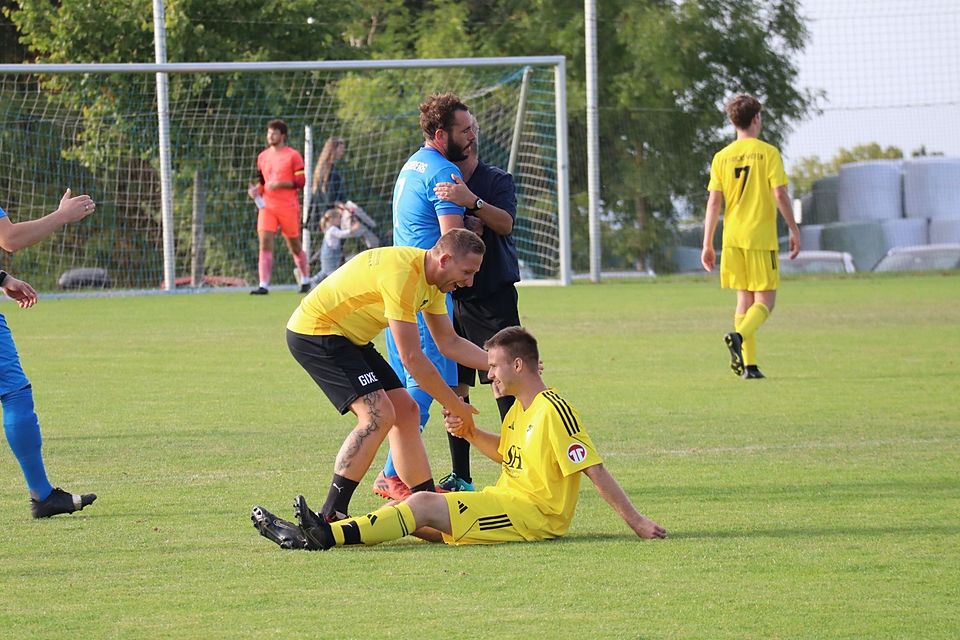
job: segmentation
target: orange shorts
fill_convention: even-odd
[[[267,231],[275,234],[279,228],[285,238],[295,238],[300,236],[300,220],[299,211],[294,208],[285,209],[271,208],[264,208],[259,210],[257,226],[257,231]]]

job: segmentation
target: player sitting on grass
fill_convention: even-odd
[[[640,514],[605,466],[581,423],[577,411],[556,392],[545,385],[538,370],[539,356],[536,339],[521,326],[502,329],[484,344],[488,352],[489,378],[500,394],[515,396],[517,400],[502,423],[500,435],[465,426],[459,418],[445,411],[448,432],[464,438],[502,467],[497,483],[478,492],[435,493],[421,492],[363,516],[329,523],[310,509],[302,495],[295,499],[295,512],[301,526],[282,520],[260,507],[253,508],[252,521],[261,534],[287,549],[325,550],[335,546],[376,544],[414,534],[425,539],[457,545],[552,539],[564,535],[571,524],[578,497],[581,471],[592,481],[600,494],[640,538],[666,538],[665,528]]]

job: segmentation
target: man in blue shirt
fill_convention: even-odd
[[[0,400],[2,404],[4,429],[8,443],[22,469],[30,493],[31,511],[34,518],[42,518],[83,509],[97,499],[95,494],[72,494],[52,486],[47,477],[41,451],[42,439],[38,420],[35,410],[31,384],[24,374],[12,335],[4,317],[0,313]],[[81,220],[95,211],[96,205],[89,195],[73,196],[68,188],[57,209],[43,218],[16,223],[11,222],[5,211],[0,208],[0,247],[11,252],[36,244],[66,224]],[[0,290],[17,302],[21,308],[29,308],[37,302],[37,293],[30,285],[0,270]]]
[[[438,184],[435,190],[440,199],[463,205],[467,210],[465,225],[480,235],[486,248],[484,259],[471,287],[454,291],[454,325],[458,334],[480,346],[504,328],[520,325],[516,284],[520,279],[517,250],[512,233],[516,216],[517,201],[514,180],[510,173],[479,160],[479,140],[467,150],[466,158],[456,163],[462,174],[462,178],[454,177],[452,181]],[[470,444],[467,440],[447,433],[453,466],[452,472],[440,481],[440,487],[448,491],[474,490],[470,468]],[[468,404],[470,387],[474,386],[478,372],[482,384],[491,384],[485,372],[458,365],[459,381],[457,392]],[[501,418],[505,417],[514,401],[514,396],[495,396]]]
[[[411,156],[400,170],[393,193],[393,237],[395,246],[411,246],[430,249],[447,230],[463,227],[464,207],[453,202],[443,200],[434,191],[439,183],[462,177],[460,170],[454,163],[465,159],[476,138],[473,121],[468,108],[454,93],[432,94],[420,106],[420,123],[425,141],[424,146]],[[419,406],[421,430],[426,424],[433,399],[419,387],[403,366],[400,355],[404,348],[402,337],[393,335],[388,329],[385,335],[389,362]],[[458,371],[456,363],[443,357],[429,333],[420,314],[418,313],[419,347],[437,368],[448,385],[454,389],[458,382]],[[409,490],[399,477],[389,454],[384,469],[374,481],[374,492],[384,497],[401,500],[409,495]],[[447,305],[452,317],[453,301],[448,294]]]

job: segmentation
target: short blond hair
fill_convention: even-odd
[[[485,252],[485,246],[481,238],[473,232],[464,228],[456,228],[448,231],[438,239],[433,248],[434,252],[447,253],[459,259],[471,254],[483,256]]]

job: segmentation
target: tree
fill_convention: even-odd
[[[765,138],[778,145],[787,129],[814,106],[818,94],[798,87],[795,61],[808,36],[796,0],[605,0],[598,4],[603,218],[609,232],[604,245],[620,262],[638,264],[659,260],[670,243],[675,222],[685,208],[702,208],[709,159],[730,135],[721,107],[728,95],[746,90],[765,103]],[[323,0],[279,0],[265,5],[261,0],[167,0],[168,59],[174,61],[445,57],[564,54],[567,59],[569,118],[574,145],[584,127],[585,80],[582,0]],[[21,31],[21,40],[40,61],[148,61],[153,58],[150,3],[130,3],[125,0],[62,0],[53,11],[48,0],[21,0],[20,9],[6,12]],[[408,95],[401,80],[375,80],[356,75],[340,83],[335,92],[343,120],[359,120],[368,97],[405,104],[421,97]],[[76,99],[109,111],[117,92],[84,93],[84,86],[75,86]],[[585,172],[572,174],[573,203],[584,203]],[[200,101],[215,90],[200,77],[193,85],[176,89],[194,92]],[[571,166],[582,166],[583,146],[571,148]],[[586,225],[573,224],[574,234],[586,234]],[[437,90],[444,89],[444,74],[436,74]]]

